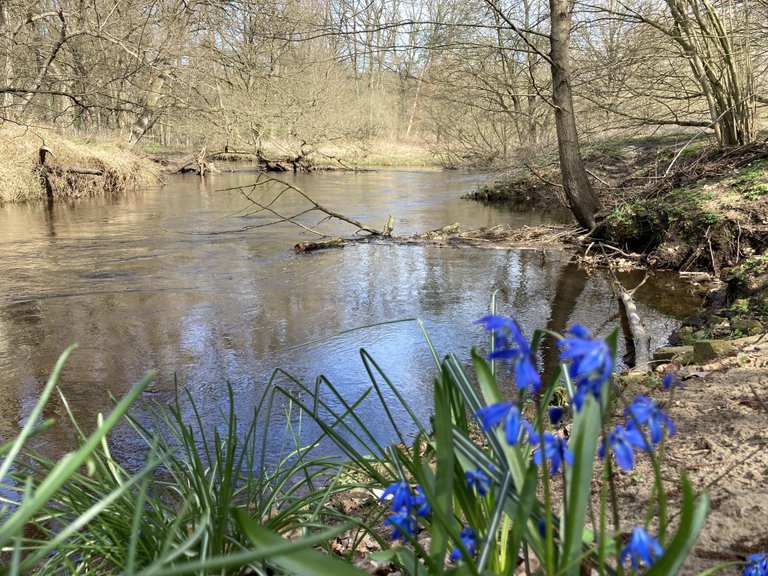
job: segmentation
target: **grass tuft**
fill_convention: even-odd
[[[47,163],[54,168],[76,168],[102,171],[104,175],[83,175],[67,173],[53,173],[52,178],[55,198],[67,199],[120,194],[134,187],[147,186],[156,182],[152,164],[114,141],[63,136],[52,130],[43,128],[5,127],[0,130],[0,205],[11,202],[27,202],[45,199],[45,189],[40,177],[38,161],[40,147],[44,145],[52,151]]]

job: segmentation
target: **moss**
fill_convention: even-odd
[[[768,254],[761,254],[748,257],[739,264],[730,270],[727,277],[728,281],[737,287],[745,286],[750,277],[763,274],[768,273]]]
[[[696,155],[700,152],[708,147],[709,143],[705,141],[701,141],[692,143],[684,148],[680,154],[680,158],[685,158],[690,157]]]
[[[714,196],[712,192],[698,187],[674,189],[656,198],[647,198],[617,205],[607,216],[605,222],[609,239],[638,248],[642,247],[646,249],[659,243],[669,230],[673,229],[681,236],[698,237],[711,227],[720,224],[723,220],[723,214],[711,205]]]
[[[759,199],[768,193],[768,159],[763,158],[752,162],[738,173],[731,183],[731,188],[738,192],[745,198],[752,201]]]

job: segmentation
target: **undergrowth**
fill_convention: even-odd
[[[481,319],[490,336],[488,356],[473,350],[469,368],[450,353],[441,358],[424,331],[436,368],[431,422],[421,422],[393,382],[365,349],[360,354],[371,384],[358,398],[348,399],[323,375],[310,386],[277,369],[247,422],[238,422],[232,390],[225,425],[208,434],[198,405],[158,407],[153,425],[146,428],[127,413],[153,376],[142,379],[89,434],[74,419],[63,396],[61,400],[80,441],[75,450],[54,462],[25,447],[32,436],[52,425],[40,419],[71,349],[61,357],[19,436],[0,447],[0,559],[0,573],[168,575],[185,574],[311,574],[319,576],[361,576],[355,544],[370,537],[383,549],[368,558],[399,573],[415,576],[474,575],[578,576],[582,574],[669,576],[679,573],[704,523],[709,503],[706,494],[697,495],[683,475],[678,512],[671,514],[672,496],[662,481],[663,446],[677,430],[658,402],[648,397],[623,398],[614,381],[616,332],[607,340],[595,338],[582,326],[573,325],[565,336],[537,330],[529,341],[513,319],[492,315]],[[615,474],[632,472],[636,458],[649,458],[654,468],[654,486],[644,525],[620,526]],[[127,421],[146,446],[146,463],[137,472],[128,472],[111,455],[108,436],[119,421]],[[379,400],[383,416],[401,442],[382,447],[379,434],[355,410],[367,398]],[[340,512],[333,502],[359,490],[379,496],[379,513],[355,516]],[[282,409],[289,443],[276,466],[265,463],[268,443],[276,439],[271,412]],[[537,368],[539,351],[547,339],[559,349],[561,366],[550,382],[544,382]],[[502,391],[495,375],[508,364],[514,376],[515,389]],[[340,459],[316,454],[315,449],[329,441],[344,457]],[[307,418],[319,431],[311,441],[302,441],[301,423]],[[338,557],[331,544],[343,533],[353,544]],[[669,374],[662,383],[672,396],[677,380]],[[764,560],[758,556],[749,559],[746,574]],[[709,575],[738,562],[728,562],[705,572]],[[406,415],[404,423],[394,418],[394,408]],[[388,544],[383,527],[398,544]],[[406,428],[417,432],[409,441]]]

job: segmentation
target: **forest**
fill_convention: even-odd
[[[768,575],[768,217],[768,0],[0,0],[0,415],[0,574],[508,576]]]

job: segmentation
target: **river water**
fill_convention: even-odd
[[[618,308],[604,273],[584,274],[560,252],[383,245],[359,245],[301,256],[292,252],[293,243],[313,237],[290,223],[261,228],[269,219],[263,214],[250,215],[241,193],[222,189],[255,181],[255,173],[220,174],[203,181],[196,177],[171,177],[162,188],[134,192],[117,199],[97,199],[57,205],[48,213],[41,205],[0,207],[0,422],[0,439],[7,439],[25,421],[58,355],[70,343],[79,343],[59,383],[76,417],[87,427],[111,405],[110,394],[121,395],[150,368],[158,372],[136,413],[141,419],[149,402],[170,403],[177,389],[186,388],[199,404],[208,426],[218,425],[227,406],[227,385],[234,390],[238,413],[245,420],[273,370],[279,367],[309,383],[322,373],[352,401],[370,385],[358,349],[368,349],[421,419],[429,416],[434,365],[417,324],[408,322],[353,329],[405,318],[422,318],[439,353],[454,351],[465,361],[470,345],[484,346],[486,339],[473,322],[487,311],[491,292],[499,289],[498,310],[517,317],[528,333],[536,326],[562,329],[565,323],[580,321],[604,336],[619,325]],[[322,173],[288,177],[325,205],[378,227],[392,214],[397,234],[421,232],[455,222],[472,228],[500,223],[529,224],[561,220],[562,214],[520,214],[459,199],[484,178],[478,174],[390,170],[364,173]],[[637,293],[640,311],[659,345],[698,303],[685,286],[668,276],[656,276]],[[364,422],[386,442],[395,438],[380,405],[368,400],[358,408]],[[56,454],[71,445],[72,435],[62,428],[44,437],[43,448]],[[309,215],[302,221],[329,233],[351,233],[350,227]],[[115,452],[130,460],[138,451],[128,432],[116,440]],[[304,204],[288,192],[275,206],[287,214],[299,211]],[[46,415],[65,420],[64,405],[55,397]],[[266,187],[253,193],[268,200],[277,189]],[[276,431],[281,429],[282,412],[273,415]],[[641,279],[636,275],[623,277],[629,287]],[[400,409],[393,417],[407,421]]]

